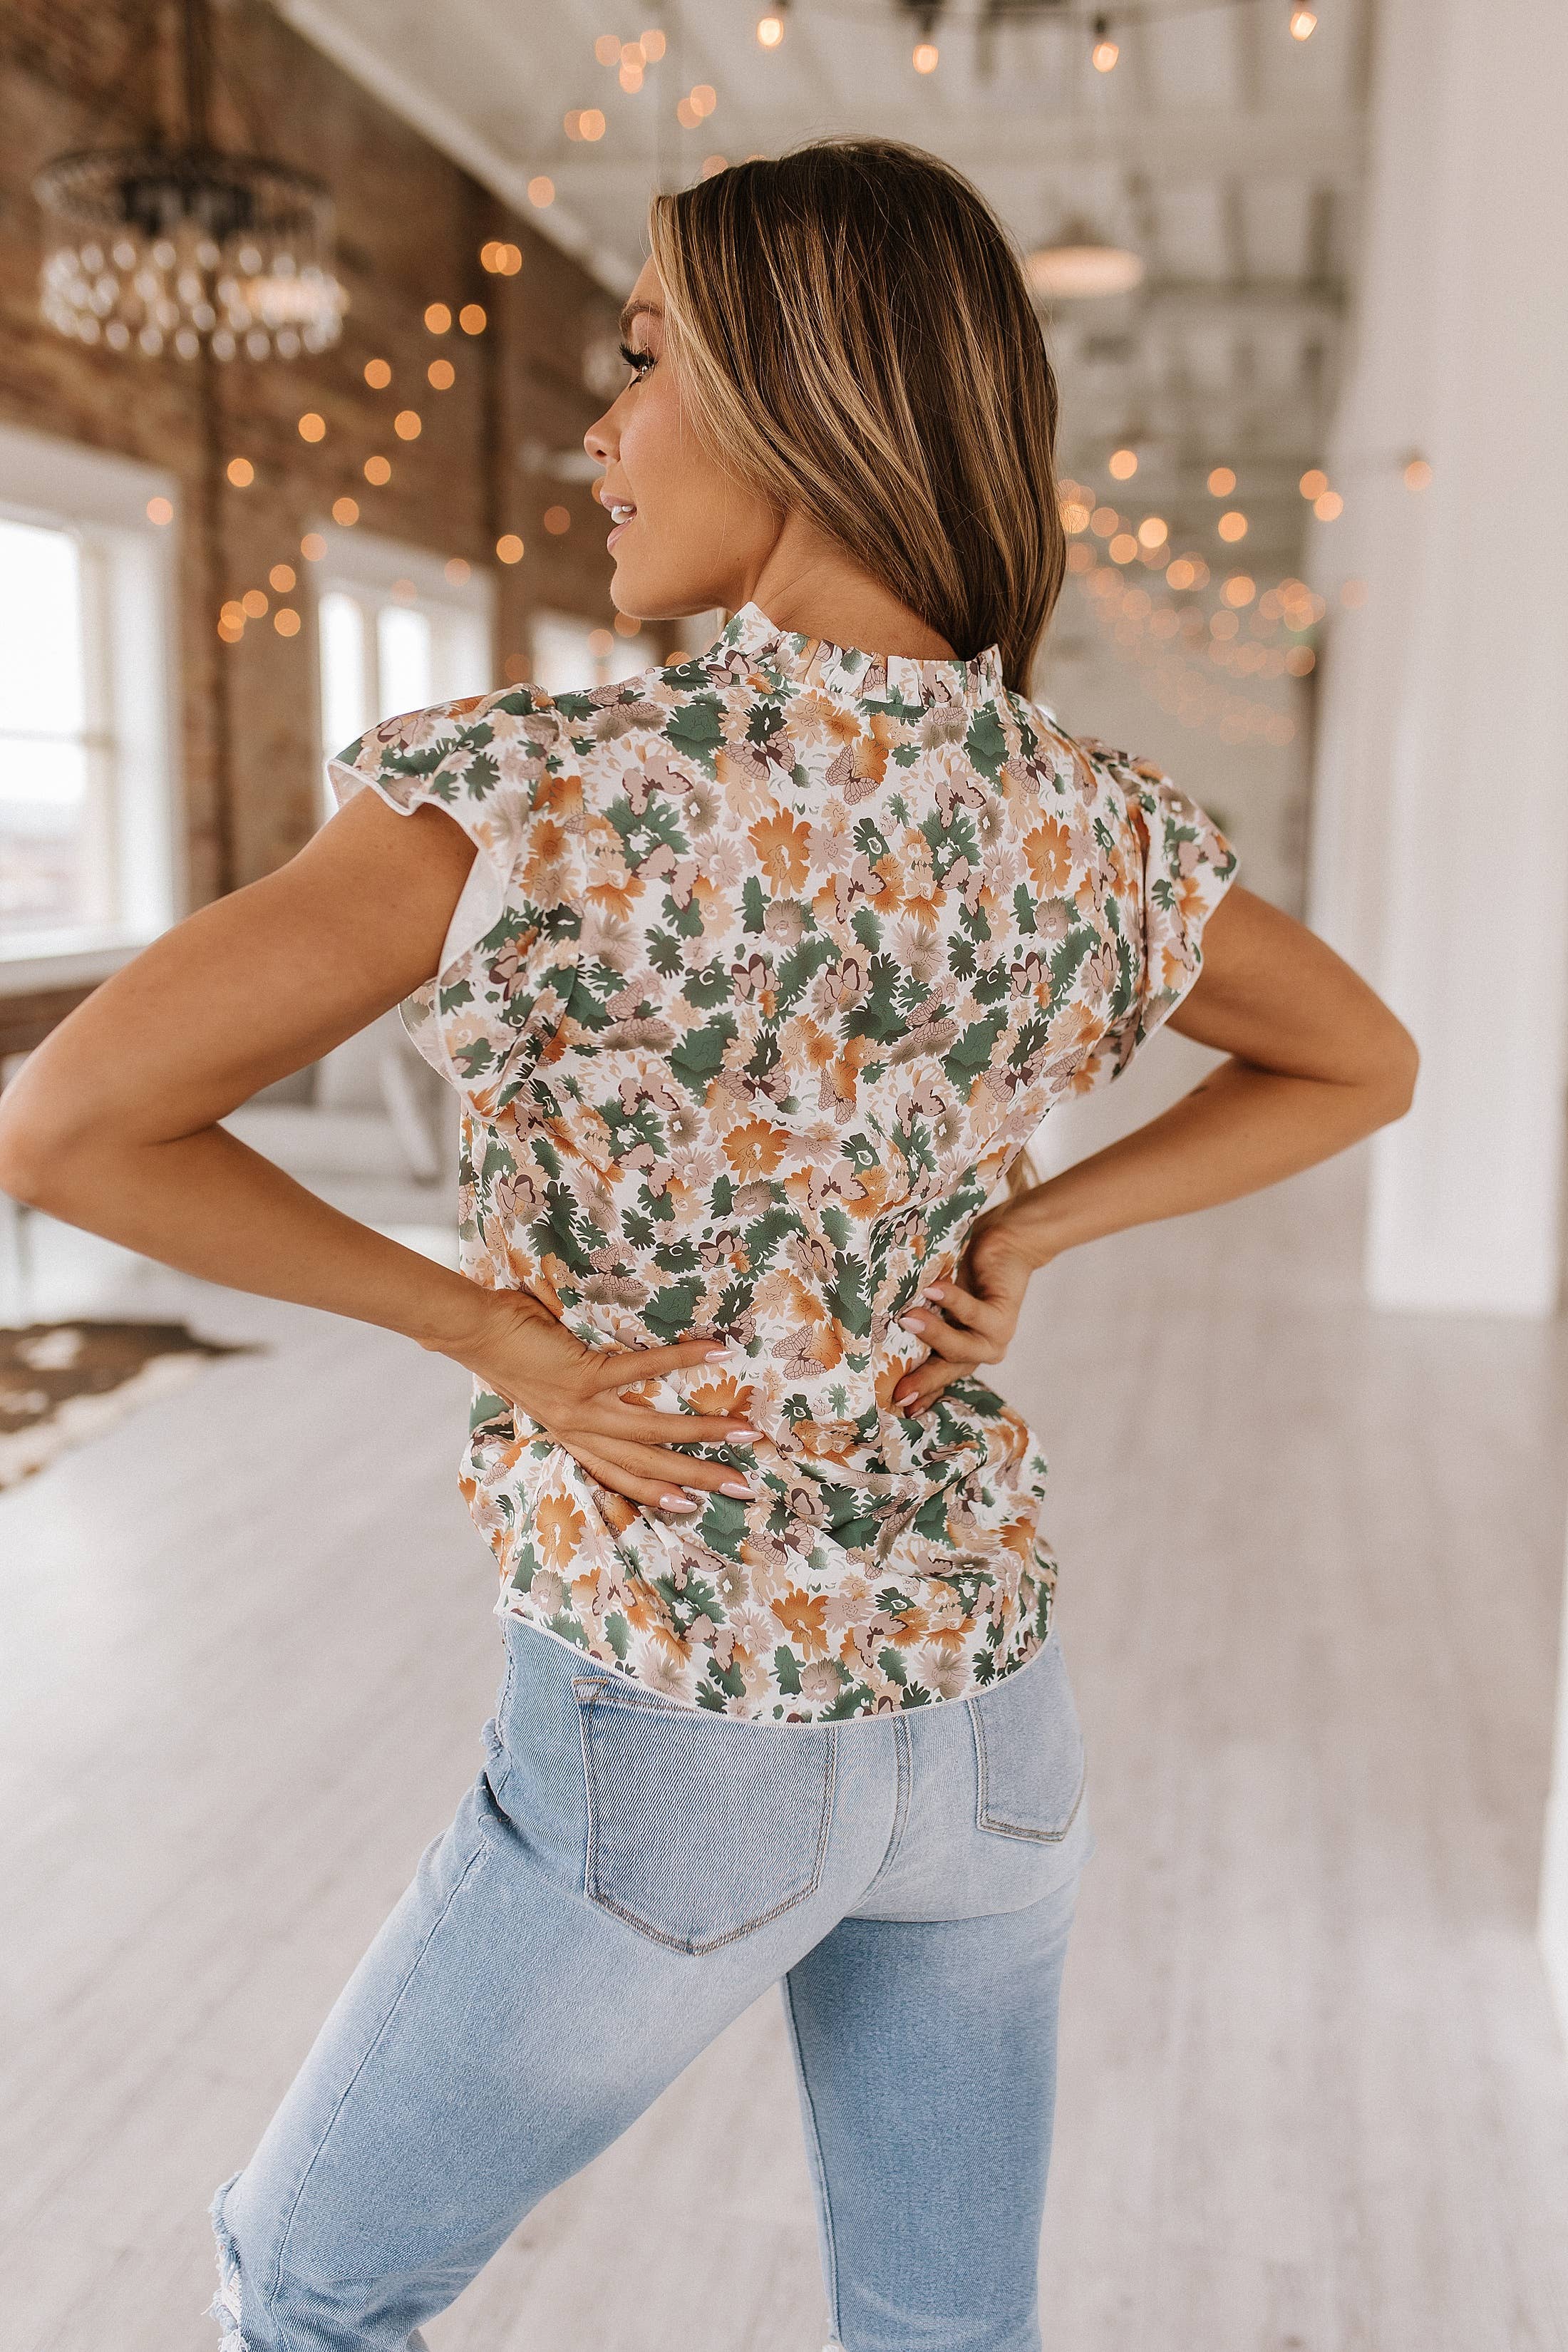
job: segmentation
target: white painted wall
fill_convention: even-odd
[[[1568,15],[1557,0],[1380,0],[1371,176],[1357,352],[1329,466],[1347,501],[1343,520],[1321,529],[1312,577],[1330,600],[1347,572],[1365,579],[1365,605],[1337,613],[1324,679],[1310,905],[1314,924],[1373,978],[1413,1029],[1424,1055],[1414,1112],[1374,1140],[1366,1261],[1370,1295],[1389,1307],[1550,1316],[1560,1302],[1565,1078],[1568,1075],[1568,608],[1558,576],[1568,528],[1567,179],[1561,160],[1563,92],[1568,89]],[[1541,1925],[1547,1967],[1568,2033],[1568,1648],[1564,1649],[1554,1782],[1546,1827]],[[1413,449],[1435,467],[1431,487],[1413,496],[1400,476]]]
[[[1368,585],[1361,611],[1338,610],[1326,667],[1310,909],[1316,925],[1370,974],[1415,1033],[1425,1061],[1415,1109],[1375,1145],[1366,1261],[1371,1296],[1388,1306],[1549,1315],[1558,1303],[1565,1077],[1568,1074],[1568,611],[1557,575],[1568,526],[1568,305],[1563,299],[1568,184],[1560,163],[1562,95],[1568,87],[1568,16],[1555,0],[1387,0],[1379,10],[1368,227],[1356,354],[1329,470],[1347,499],[1343,520],[1320,528],[1314,576],[1326,595],[1351,572]],[[1436,468],[1430,488],[1414,496],[1401,481],[1402,460],[1415,448]]]

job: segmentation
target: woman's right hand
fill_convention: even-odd
[[[519,1292],[484,1290],[476,1286],[476,1328],[462,1344],[444,1349],[547,1433],[600,1484],[643,1504],[682,1513],[699,1508],[682,1485],[748,1499],[756,1490],[729,1465],[687,1456],[672,1449],[701,1443],[752,1444],[759,1433],[733,1417],[663,1412],[623,1397],[624,1389],[667,1374],[731,1359],[732,1350],[699,1337],[664,1347],[638,1349],[593,1349],[577,1339],[537,1300]]]

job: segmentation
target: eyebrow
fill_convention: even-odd
[[[623,338],[628,337],[633,324],[640,315],[657,319],[663,318],[662,309],[659,305],[645,300],[628,300],[621,311],[619,319],[619,332]]]

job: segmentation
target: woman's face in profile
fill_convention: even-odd
[[[584,436],[584,447],[606,470],[595,493],[612,519],[608,544],[616,562],[610,593],[617,610],[645,620],[673,619],[716,608],[732,610],[743,602],[777,536],[783,520],[756,492],[723,470],[700,440],[685,412],[678,373],[667,348],[661,284],[651,261],[644,266],[623,314],[624,345],[632,381]]]

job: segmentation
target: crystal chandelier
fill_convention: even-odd
[[[57,331],[87,343],[194,360],[205,346],[216,360],[283,358],[322,350],[338,340],[347,299],[333,268],[332,205],[322,184],[273,160],[219,152],[211,140],[209,26],[204,0],[182,0],[186,139],[178,148],[157,144],[68,153],[46,165],[33,184],[47,226],[41,280],[42,315]]]

